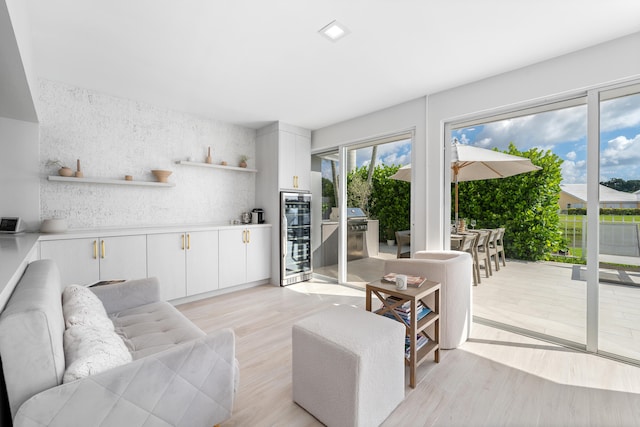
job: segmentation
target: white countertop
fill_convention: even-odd
[[[27,264],[31,261],[34,254],[32,251],[36,248],[39,234],[35,233],[21,233],[16,235],[4,234],[0,235],[0,309],[3,309],[11,294],[16,284],[21,277]]]
[[[38,240],[52,240],[81,238],[107,237],[128,235],[151,234],[159,234],[179,232],[191,232],[230,229],[252,227],[271,227],[271,224],[251,224],[205,223],[207,224],[191,224],[175,225],[157,226],[115,227],[103,228],[81,229],[71,229],[61,233],[41,233]]]

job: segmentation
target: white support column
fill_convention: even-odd
[[[587,93],[587,107],[588,111],[587,122],[587,276],[587,305],[586,309],[587,317],[587,352],[598,352],[599,318],[599,208],[599,204],[600,132],[600,95],[598,91],[592,90]]]

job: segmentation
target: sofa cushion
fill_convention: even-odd
[[[109,318],[101,301],[92,291],[85,287],[80,285],[67,285],[62,294],[62,305],[66,328],[76,325],[91,326],[112,331],[114,330],[113,324]]]
[[[120,335],[135,360],[173,347],[178,344],[202,337],[206,334],[196,326],[169,303],[163,301],[125,310],[111,314],[116,333]]]
[[[65,360],[63,346],[64,322],[61,304],[61,295],[62,289],[58,268],[52,260],[40,260],[29,264],[0,317],[0,352],[12,416],[24,402],[35,394],[60,384],[65,368]]]
[[[64,348],[67,367],[63,377],[63,383],[74,381],[90,375],[96,374],[132,361],[132,357],[122,340],[113,330],[99,328],[92,326],[74,325],[66,329],[64,336]]]

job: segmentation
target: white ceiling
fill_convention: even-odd
[[[316,129],[429,94],[514,69],[639,31],[640,27],[640,0],[631,0],[277,0],[27,0],[32,35],[33,62],[37,76],[177,110],[256,128],[276,120],[312,129]],[[349,28],[352,34],[334,44],[316,32],[335,18]]]

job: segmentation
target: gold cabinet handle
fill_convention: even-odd
[[[94,240],[93,243],[93,258],[96,259],[98,258],[98,255],[97,250],[98,252],[97,245],[97,240]]]
[[[101,257],[104,259],[106,256],[106,249],[105,242],[103,239],[101,242]]]
[[[187,236],[187,250],[190,250],[190,233],[188,233]]]
[[[185,237],[183,233],[181,236],[181,249],[184,250],[185,250]]]
[[[247,230],[247,242],[245,243],[249,244],[250,242],[250,230]]]
[[[243,230],[242,235],[242,242],[245,243],[246,243],[246,230]]]
[[[298,188],[298,176],[294,176],[294,188]]]

